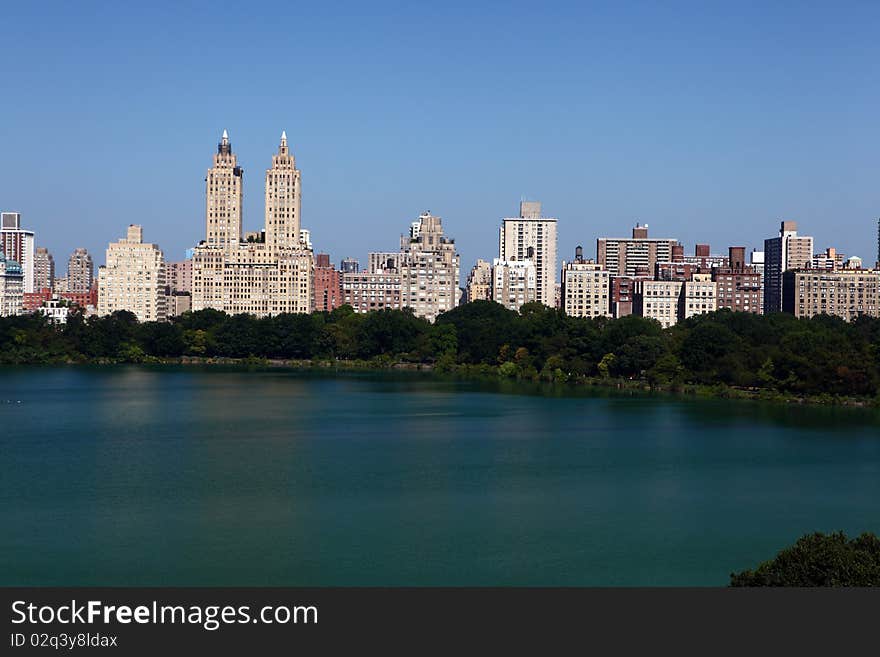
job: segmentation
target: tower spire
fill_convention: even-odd
[[[227,155],[231,154],[231,145],[228,136],[227,130],[224,129],[222,135],[220,143],[218,145],[218,153]]]

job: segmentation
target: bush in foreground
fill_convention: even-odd
[[[843,532],[825,534],[817,532],[800,538],[794,545],[779,552],[774,559],[760,564],[756,569],[731,574],[730,587],[780,586],[795,587],[857,587],[880,586],[880,539],[874,533],[864,533],[855,539],[848,539]]]

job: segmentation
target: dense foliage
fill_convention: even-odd
[[[772,560],[761,564],[753,571],[747,570],[737,574],[731,574],[731,587],[779,586],[804,587],[825,587],[829,586],[852,587],[880,586],[880,538],[870,532],[849,540],[843,532],[828,534],[818,533],[803,536],[793,546],[783,550]]]
[[[431,324],[406,311],[382,311],[359,316],[346,306],[332,312],[257,318],[246,315],[231,316],[211,310],[188,313],[168,323],[138,323],[130,312],[86,319],[74,314],[65,327],[53,327],[38,315],[0,318],[0,363],[105,362],[141,362],[185,356],[210,357],[431,363],[440,371],[475,371],[505,377],[568,382],[590,379],[639,382],[669,389],[687,385],[713,386],[721,390],[756,389],[790,395],[816,395],[876,398],[880,381],[880,319],[864,317],[850,323],[827,315],[803,320],[783,313],[764,316],[723,311],[695,317],[664,331],[655,321],[633,316],[614,320],[573,318],[538,304],[526,304],[518,314],[492,302],[476,302],[457,307]]]

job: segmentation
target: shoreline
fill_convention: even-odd
[[[17,365],[13,367],[76,365],[96,366],[119,365],[160,365],[210,367],[227,367],[245,369],[285,369],[302,371],[341,372],[417,372],[435,377],[475,382],[501,382],[549,386],[562,391],[594,388],[599,390],[646,394],[663,394],[672,397],[698,399],[728,399],[770,403],[780,405],[817,406],[836,406],[867,409],[880,408],[880,399],[865,397],[844,397],[827,394],[815,395],[795,395],[770,389],[733,387],[724,384],[708,385],[681,382],[662,385],[653,385],[644,380],[607,377],[581,377],[565,380],[502,375],[499,366],[470,364],[438,367],[434,364],[400,361],[385,357],[374,360],[350,360],[284,359],[182,356],[173,358],[150,358],[140,362],[133,362],[110,359]]]

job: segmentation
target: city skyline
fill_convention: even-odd
[[[580,247],[585,250],[583,256],[589,259],[602,260],[596,242],[603,239],[628,240],[627,232],[634,226],[650,230],[651,224],[645,221],[636,221],[628,227],[604,234],[584,235],[584,239],[570,244],[559,244],[556,249],[556,261],[555,274],[563,262],[571,260],[576,247]],[[730,246],[744,247],[747,254],[753,250],[763,251],[765,247],[765,240],[772,238],[772,233],[762,236],[746,236],[742,234],[728,244],[722,245],[707,234],[698,235],[694,242],[689,243],[681,239],[667,236],[658,238],[656,224],[649,236],[653,239],[671,239],[683,245],[687,254],[696,245],[709,244],[713,255],[723,255]],[[873,240],[877,236],[877,246],[876,251],[872,242],[864,241],[859,242],[861,250],[868,254],[863,256],[862,252],[854,253],[840,246],[842,242],[830,242],[826,245],[818,239],[814,240],[813,249],[816,253],[830,248],[846,254],[859,256],[868,266],[873,264],[880,253],[880,239],[877,227],[877,219],[869,218],[863,227]],[[329,254],[331,262],[336,267],[344,258],[353,258],[361,263],[365,270],[371,256],[387,251],[387,245],[393,241],[391,234],[386,236],[375,231],[369,231],[377,245],[374,249],[369,247],[365,253],[344,253],[327,248],[320,244],[315,244],[314,253]],[[35,233],[35,245],[48,251],[53,257],[58,254],[48,245],[52,240],[53,231],[47,231],[49,238],[41,237],[44,233],[38,233],[32,226],[26,225],[26,215],[18,209],[2,208],[4,213],[21,215],[22,228]],[[179,262],[186,259],[185,254],[204,241],[204,237],[198,238],[192,244],[185,245],[179,252],[170,252],[164,244],[156,242],[162,250],[167,262]],[[238,230],[242,236],[249,232],[258,232],[265,229],[265,205],[261,218],[262,224],[253,225],[246,220],[243,211]],[[84,248],[92,258],[106,250],[106,244],[112,240],[104,243],[104,248],[93,251],[89,247],[76,246],[69,250],[73,257]],[[247,198],[246,168],[236,161],[236,166],[245,171],[239,182],[239,195],[243,198]],[[521,198],[516,209],[519,213],[523,204],[535,205],[540,209],[543,205],[543,200]],[[472,264],[488,257],[490,261],[497,253],[497,246],[493,256],[491,251],[477,253]],[[511,220],[508,215],[498,214],[494,228],[497,236],[498,225]],[[308,224],[307,218],[304,222],[297,211],[297,223],[310,233],[314,233]],[[228,131],[223,129],[217,143],[228,143],[230,139]],[[89,239],[79,239],[79,244],[95,241],[91,231],[86,231],[79,236],[89,235]],[[280,138],[284,149],[288,148],[286,130],[282,130]],[[57,268],[55,275],[60,278],[69,272],[61,267]],[[558,233],[571,232],[571,226],[566,232],[563,221],[559,221]],[[474,247],[462,249],[459,241],[456,245],[459,252],[474,252]],[[460,275],[459,286],[464,288],[467,270]],[[777,225],[780,221],[798,224],[797,219],[775,219]],[[405,218],[398,222],[398,234],[402,236],[406,233],[399,229],[403,222],[409,220]],[[202,215],[197,221],[204,227],[205,220],[203,204]],[[184,232],[188,232],[189,226],[179,226]],[[96,267],[106,263],[95,260]],[[290,148],[291,155],[295,155],[295,149]],[[265,190],[260,201],[265,201]],[[813,229],[809,229],[813,234],[820,232]],[[463,262],[468,263],[466,259],[462,258]],[[554,216],[553,221],[558,221]]]
[[[793,220],[816,239],[817,249],[833,246],[872,262],[870,222],[878,215],[875,108],[878,104],[876,25],[880,6],[854,3],[841,7],[734,7],[707,12],[696,2],[654,7],[552,5],[457,8],[324,7],[177,7],[172,16],[160,7],[105,7],[96,21],[74,6],[10,6],[9,57],[2,69],[4,98],[0,113],[5,157],[0,162],[2,208],[17,211],[58,258],[80,246],[100,255],[123,224],[142,224],[173,262],[200,239],[204,154],[227,128],[244,168],[244,230],[256,230],[263,222],[262,170],[283,129],[304,173],[303,219],[317,250],[362,259],[391,245],[371,235],[392,235],[425,210],[441,215],[460,246],[464,268],[493,253],[498,220],[515,214],[520,199],[542,200],[547,215],[559,218],[560,257],[581,243],[592,258],[595,235],[625,236],[634,222],[649,223],[652,234],[674,236],[686,244],[709,241],[718,253],[732,243],[757,249],[780,220]],[[49,152],[64,153],[71,163],[61,180]],[[217,43],[235,43],[222,67],[216,62]],[[286,65],[294,73],[279,84],[277,71]]]

